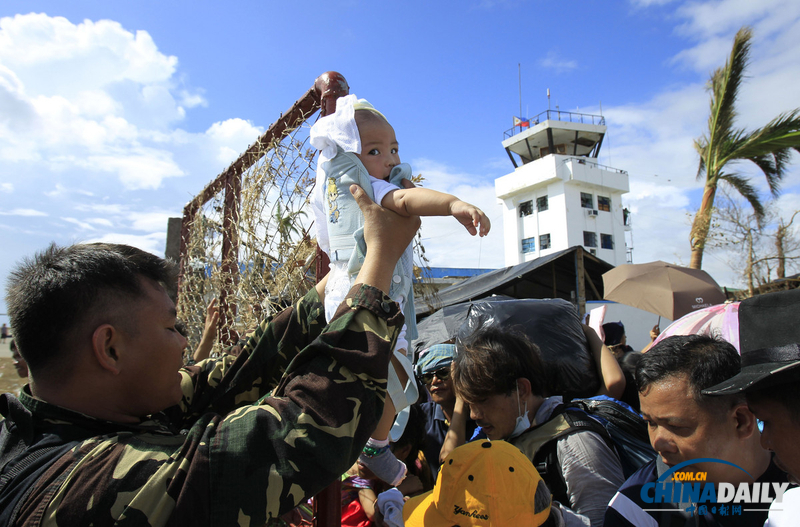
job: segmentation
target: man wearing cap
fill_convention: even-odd
[[[657,344],[641,357],[636,373],[642,415],[647,423],[651,446],[660,454],[655,460],[643,466],[625,482],[611,500],[605,518],[605,527],[710,526],[762,526],[767,514],[756,505],[747,505],[737,514],[732,513],[729,503],[721,501],[722,506],[705,493],[694,498],[675,497],[672,493],[657,495],[656,489],[677,470],[681,474],[676,481],[693,481],[696,474],[703,474],[701,482],[693,484],[704,488],[711,482],[718,495],[724,482],[738,489],[740,484],[748,485],[756,481],[772,489],[771,483],[785,481],[785,473],[772,463],[770,454],[760,446],[756,420],[741,394],[714,398],[704,394],[704,390],[737,373],[740,369],[738,352],[730,343],[704,335],[671,336]],[[681,464],[697,459],[704,460],[685,466]]]
[[[702,391],[709,396],[727,396],[743,393],[751,410],[763,424],[761,443],[763,447],[774,452],[774,462],[789,474],[789,479],[794,483],[800,483],[800,449],[796,446],[800,433],[800,328],[797,309],[800,304],[800,289],[755,296],[741,302],[739,308],[739,327],[741,358],[741,371],[729,379]],[[786,492],[781,503],[774,501],[771,506],[767,526],[795,525],[800,514],[800,489],[795,488]]]
[[[474,421],[467,416],[469,409],[464,410],[462,401],[458,405],[460,411],[456,412],[457,400],[450,376],[451,368],[456,349],[454,344],[436,344],[424,350],[420,356],[416,369],[418,379],[429,390],[431,401],[420,404],[426,420],[426,444],[424,450],[432,475],[435,481],[441,464],[440,453],[447,434],[455,420],[455,426],[459,427],[458,434],[466,439],[471,438],[477,425]]]

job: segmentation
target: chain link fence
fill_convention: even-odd
[[[229,344],[257,325],[259,321],[302,296],[315,282],[316,245],[312,233],[313,220],[308,202],[309,195],[314,183],[314,152],[308,145],[308,126],[300,126],[282,140],[258,147],[258,160],[243,173],[240,181],[238,211],[233,211],[229,220],[225,215],[227,193],[237,189],[229,187],[214,196],[183,221],[189,225],[184,235],[185,250],[182,254],[182,271],[178,301],[179,316],[186,326],[193,349],[200,340],[205,322],[206,306],[212,298],[220,298],[220,339],[216,346]]]
[[[330,72],[317,79],[316,84],[231,165],[185,207],[181,230],[180,273],[178,292],[178,315],[186,327],[190,350],[196,348],[203,333],[207,304],[214,298],[218,299],[220,310],[218,336],[212,354],[243,336],[267,316],[292,303],[306,293],[327,271],[327,259],[316,247],[310,198],[315,183],[317,151],[309,145],[309,131],[318,116],[335,110],[335,99],[348,93],[346,81],[340,75]],[[417,286],[421,298],[430,297],[432,290],[425,283],[423,270],[428,264],[418,234],[415,244],[415,272],[420,282]]]

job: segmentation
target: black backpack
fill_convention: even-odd
[[[656,458],[656,453],[650,445],[646,424],[641,416],[626,404],[608,397],[602,396],[596,398],[578,399],[567,401],[555,408],[548,421],[531,429],[511,442],[531,459],[556,500],[566,505],[570,504],[566,490],[566,486],[556,454],[556,440],[579,431],[586,430],[597,432],[618,455],[624,476],[627,479],[642,466]]]

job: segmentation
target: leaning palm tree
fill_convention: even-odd
[[[297,226],[299,217],[307,215],[305,211],[299,210],[295,212],[288,208],[287,207],[281,208],[281,203],[278,201],[274,217],[275,219],[275,227],[279,235],[282,244],[286,243],[291,240],[291,235],[300,233]]]
[[[725,65],[712,73],[708,86],[711,96],[710,114],[708,124],[708,132],[694,142],[700,157],[697,179],[701,179],[705,174],[705,188],[700,206],[694,218],[690,235],[691,255],[690,268],[701,269],[703,254],[711,223],[714,200],[718,184],[722,181],[734,189],[749,202],[758,218],[763,217],[764,209],[756,189],[747,178],[729,169],[734,162],[745,160],[753,162],[764,174],[771,192],[775,196],[779,195],[781,181],[793,149],[800,152],[800,108],[781,114],[763,127],[749,132],[733,126],[736,115],[735,104],[748,62],[752,32],[750,28],[744,27],[736,33],[731,54]]]

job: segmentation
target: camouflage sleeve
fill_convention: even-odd
[[[267,397],[260,404],[240,408],[222,420],[208,422],[201,439],[209,458],[212,526],[241,522],[258,525],[289,510],[339,477],[353,464],[381,415],[385,394],[387,370],[393,342],[402,323],[396,304],[378,290],[370,287],[355,286],[329,325],[312,341],[300,350],[298,343],[306,344],[308,338],[293,333],[298,327],[266,326],[258,344],[288,355],[296,355],[288,366],[274,397]],[[309,335],[319,332],[313,328],[305,328]]]
[[[183,400],[178,407],[170,409],[167,413],[171,421],[188,428],[203,414],[210,412],[225,414],[244,405],[254,403],[274,389],[289,363],[298,353],[317,337],[325,326],[324,307],[313,287],[307,294],[292,307],[264,320],[254,331],[234,346],[235,353],[225,354],[221,358],[202,361],[196,365],[183,368],[182,373]]]

